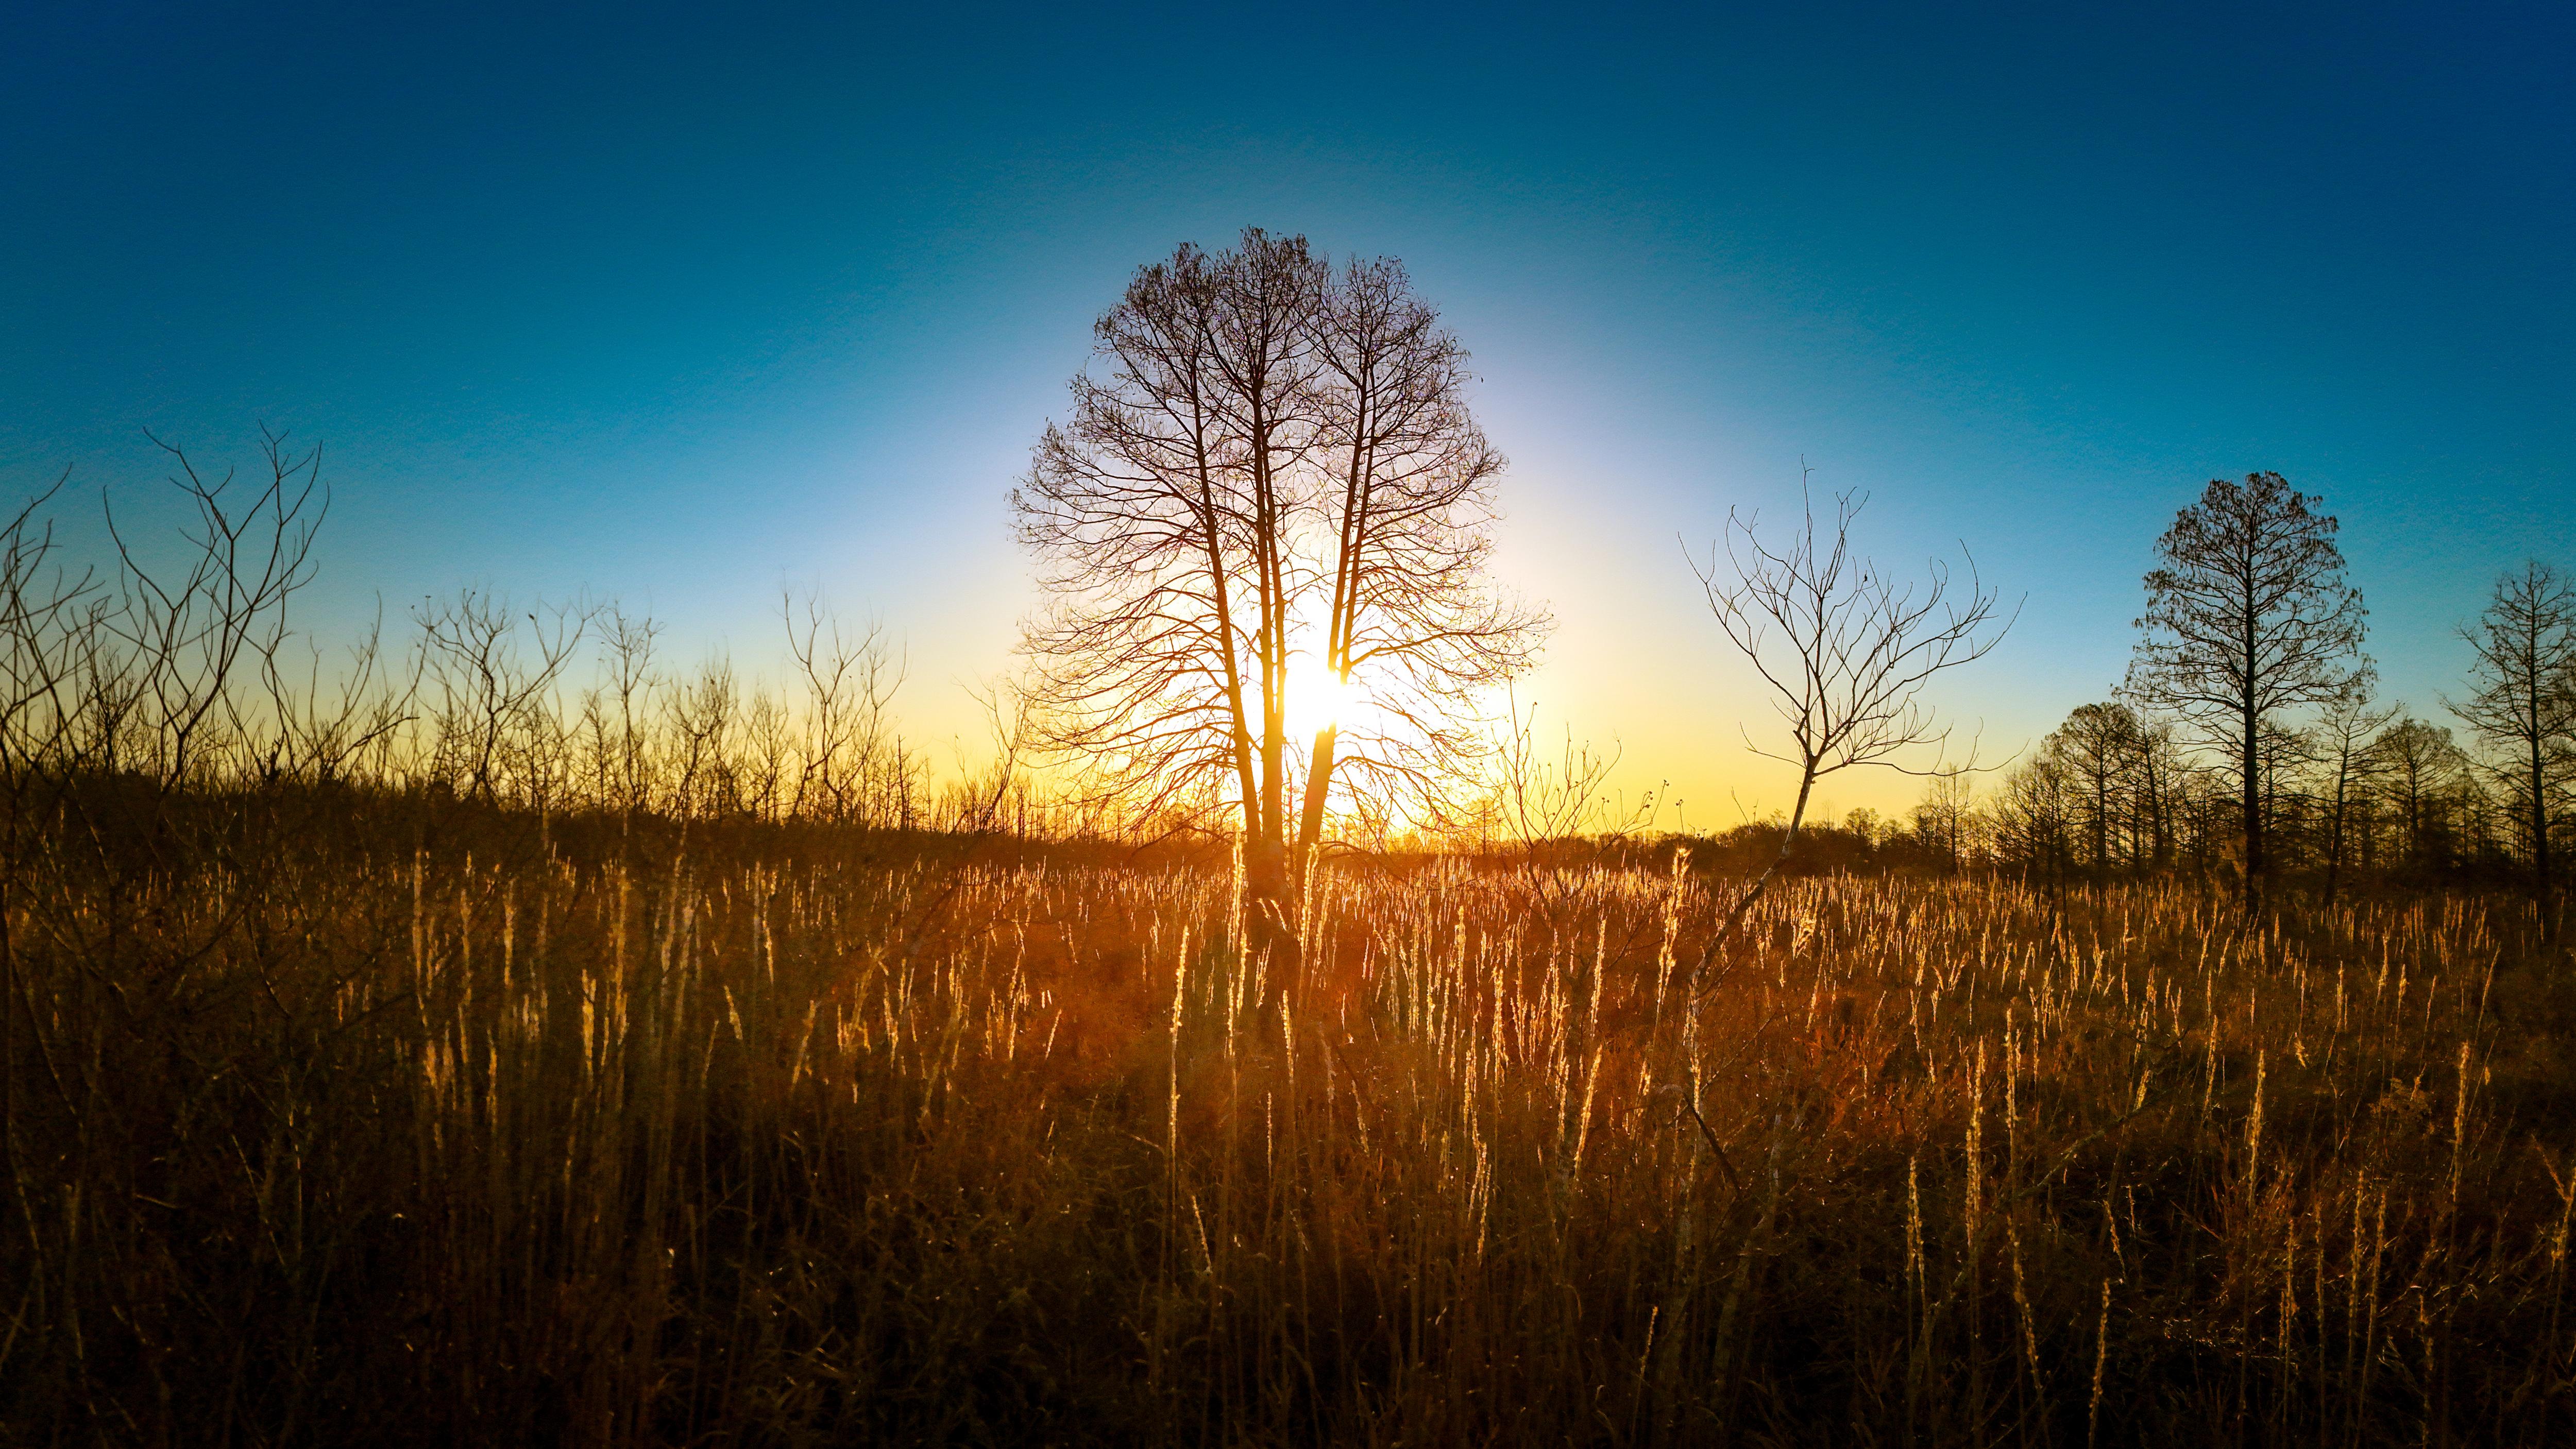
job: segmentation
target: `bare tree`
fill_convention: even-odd
[[[1246,843],[1247,873],[1256,897],[1282,925],[1292,885],[1286,854],[1286,699],[1296,634],[1291,618],[1312,567],[1298,556],[1295,534],[1307,510],[1312,481],[1303,468],[1322,435],[1311,324],[1322,303],[1327,268],[1301,237],[1279,238],[1248,228],[1236,250],[1220,257],[1208,353],[1218,385],[1209,393],[1236,453],[1242,506],[1236,513],[1253,587],[1254,660],[1260,692],[1258,829]]]
[[[1608,786],[1624,752],[1615,742],[1604,749],[1576,739],[1568,725],[1552,740],[1540,732],[1536,702],[1523,711],[1515,694],[1507,693],[1505,708],[1488,741],[1478,745],[1480,776],[1462,808],[1447,805],[1433,810],[1431,822],[1454,838],[1497,856],[1516,850],[1518,871],[1544,909],[1554,916],[1579,887],[1555,867],[1566,859],[1564,847],[1579,840],[1600,843],[1633,838],[1659,815],[1661,791],[1649,791],[1634,800]]]
[[[1514,698],[1506,707],[1506,725],[1491,750],[1489,794],[1483,810],[1500,835],[1533,846],[1585,836],[1630,834],[1653,815],[1652,796],[1634,808],[1608,791],[1605,784],[1623,756],[1618,746],[1597,750],[1589,741],[1577,742],[1567,726],[1558,749],[1547,748],[1538,731],[1536,702],[1522,712]]]
[[[1337,274],[1303,242],[1249,229],[1234,250],[1209,255],[1191,246],[1141,270],[1096,327],[1093,364],[1073,380],[1071,414],[1046,429],[1012,504],[1018,538],[1037,560],[1044,605],[1023,632],[1032,662],[1029,746],[1069,765],[1082,796],[1148,819],[1229,809],[1239,820],[1256,927],[1279,941],[1296,880],[1290,857],[1318,843],[1336,778],[1382,792],[1429,781],[1467,745],[1467,694],[1519,668],[1537,641],[1536,616],[1501,605],[1482,589],[1491,481],[1501,465],[1464,407],[1464,355],[1391,262],[1356,264]],[[1302,656],[1368,702],[1321,725],[1297,788],[1287,754],[1290,673]]]
[[[2576,770],[2576,588],[2546,564],[2530,560],[2519,573],[2498,578],[2491,601],[2478,622],[2459,631],[2475,652],[2467,700],[2446,702],[2501,759],[2494,773],[2512,795],[2532,872],[2532,892],[2546,931],[2554,937],[2552,832],[2554,798]]]
[[[2105,879],[2116,869],[2139,871],[2164,868],[2171,861],[2176,817],[2182,812],[2188,772],[2174,741],[2171,721],[2142,715],[2126,703],[2115,701],[2080,705],[2043,740],[2033,760],[2046,762],[2057,775],[2049,787],[2065,799],[2067,840],[2085,845],[2082,857],[2093,879]],[[2025,811],[2034,797],[2026,789],[2017,798]],[[2069,843],[2069,865],[2077,854]]]
[[[269,735],[258,765],[265,776],[334,784],[347,778],[357,760],[387,752],[399,731],[410,721],[410,703],[418,685],[418,668],[397,679],[383,657],[381,614],[348,649],[348,662],[328,686],[323,679],[323,651],[311,639],[290,638],[281,631],[257,643]],[[236,730],[245,734],[257,727],[231,704]],[[290,664],[290,644],[301,645]]]
[[[19,817],[17,803],[29,783],[43,773],[62,768],[64,749],[73,736],[81,696],[79,624],[100,588],[94,570],[71,571],[61,563],[51,521],[43,512],[69,479],[69,470],[0,524],[0,785],[6,788],[12,828]]]
[[[1038,561],[1044,611],[1025,627],[1024,646],[1035,662],[1034,743],[1070,763],[1092,791],[1147,816],[1199,802],[1220,779],[1234,786],[1247,843],[1278,842],[1275,781],[1263,778],[1284,737],[1284,626],[1271,620],[1285,587],[1283,551],[1261,538],[1279,478],[1280,418],[1295,414],[1281,395],[1232,405],[1223,395],[1247,368],[1219,360],[1219,334],[1255,332],[1220,313],[1291,289],[1242,287],[1242,272],[1266,267],[1313,272],[1308,260],[1248,234],[1252,260],[1181,247],[1169,261],[1140,268],[1121,301],[1096,323],[1094,367],[1072,379],[1072,415],[1042,433],[1030,472],[1010,497],[1017,535]],[[1297,371],[1274,358],[1257,372],[1265,387]],[[1302,314],[1260,333],[1282,339],[1302,330]],[[1284,860],[1271,859],[1270,888],[1284,883]],[[1270,424],[1245,435],[1247,414]]]
[[[675,683],[663,699],[664,735],[670,742],[669,814],[680,820],[721,817],[740,806],[742,781],[737,767],[736,737],[740,727],[740,690],[729,660],[719,654],[703,665],[694,681]]]
[[[2112,875],[2115,845],[2121,834],[2140,750],[2143,731],[2136,713],[2123,703],[2105,702],[2078,706],[2042,746],[2061,760],[2080,792],[2079,819],[2089,846],[2089,868],[2097,882]]]
[[[2311,767],[2320,762],[2312,730],[2279,718],[2268,718],[2263,722],[2258,750],[2259,778],[2258,805],[2264,826],[2267,856],[2275,866],[2295,861],[2307,839],[2311,800],[2304,787]]]
[[[2401,712],[2399,706],[2374,707],[2371,694],[2373,672],[2366,668],[2355,672],[2348,687],[2329,702],[2316,728],[2316,758],[2324,770],[2327,821],[2326,868],[2322,894],[2323,904],[2332,906],[2339,884],[2354,804],[2378,775],[2378,756],[2372,747],[2375,735]]]
[[[2192,770],[2176,739],[2175,725],[2170,719],[2140,715],[2136,739],[2134,809],[2131,825],[2132,836],[2142,838],[2134,852],[2158,871],[2171,864],[2178,823],[2188,804]]]
[[[986,758],[972,762],[960,746],[953,829],[979,835],[1005,832],[1027,836],[1028,783],[1024,769],[1027,718],[1025,692],[1020,682],[1005,676],[965,687],[984,723]],[[1005,808],[1016,802],[1020,806],[1015,824]]]
[[[2080,787],[2059,754],[2043,749],[2007,774],[1985,813],[1998,862],[2019,866],[2026,876],[2034,870],[2053,894],[2062,893],[2067,869],[2074,853],[2073,843],[2080,809]]]
[[[1966,837],[1972,812],[1972,787],[1967,771],[1956,765],[1933,770],[1923,798],[1912,810],[1913,827],[1917,835],[1939,852],[1945,870],[1954,875],[1964,867]]]
[[[780,608],[796,673],[805,688],[805,738],[791,797],[791,811],[800,816],[840,822],[855,818],[864,824],[883,825],[889,818],[871,787],[883,772],[890,743],[892,701],[907,677],[907,659],[888,639],[882,625],[872,621],[846,634],[838,617],[818,593],[782,594]]]
[[[1924,583],[1900,583],[1851,550],[1851,526],[1867,500],[1859,494],[1837,495],[1829,533],[1822,532],[1811,496],[1795,532],[1776,547],[1758,537],[1755,517],[1730,513],[1723,551],[1713,544],[1706,564],[1691,560],[1710,607],[1731,644],[1757,669],[1788,732],[1788,748],[1747,747],[1798,768],[1799,784],[1778,851],[1755,882],[1736,900],[1698,958],[1693,975],[1699,978],[1791,851],[1818,780],[1848,768],[1878,766],[1915,772],[1902,757],[1949,739],[1922,696],[1935,674],[1979,659],[2000,641],[2013,619],[1996,622],[1997,593],[1982,586],[1970,555],[1965,593],[1954,592],[1949,567],[1935,558]]]
[[[755,687],[745,708],[743,724],[745,743],[745,805],[758,819],[774,822],[780,818],[785,800],[785,783],[794,749],[794,731],[787,710],[766,686]]]
[[[2421,870],[2448,864],[2447,828],[2458,788],[2466,782],[2469,762],[2448,729],[2402,714],[2373,741],[2371,763],[2404,831],[2406,864]]]
[[[1331,530],[1332,554],[1321,573],[1329,584],[1322,662],[1337,701],[1359,693],[1369,708],[1332,711],[1315,733],[1302,790],[1296,860],[1305,861],[1320,840],[1337,769],[1376,798],[1433,798],[1459,778],[1477,743],[1475,692],[1525,669],[1547,629],[1545,616],[1499,599],[1484,583],[1494,509],[1491,487],[1505,465],[1472,418],[1465,396],[1467,354],[1411,286],[1400,261],[1352,259],[1330,280],[1313,320],[1321,409],[1319,522]]]
[[[310,545],[330,502],[318,447],[299,454],[288,450],[286,434],[261,428],[262,452],[270,475],[243,499],[230,470],[217,480],[200,473],[181,447],[153,437],[177,469],[169,479],[196,514],[193,530],[186,532],[188,567],[173,573],[156,573],[130,544],[110,507],[105,515],[118,562],[119,598],[94,614],[100,704],[122,718],[132,718],[152,745],[149,759],[128,757],[111,765],[147,768],[168,789],[182,784],[200,761],[209,731],[220,734],[233,720],[226,708],[237,667],[275,655],[287,635],[287,601],[311,576]],[[124,731],[113,728],[106,737],[113,743]]]
[[[2185,717],[2223,747],[2238,785],[2247,900],[2259,900],[2266,869],[2263,797],[2265,727],[2273,713],[2330,700],[2347,687],[2365,625],[2361,595],[2345,583],[2335,518],[2312,510],[2321,498],[2296,492],[2277,473],[2253,473],[2242,484],[2213,479],[2197,503],[2181,511],[2156,546],[2161,566],[2146,576],[2147,605],[2126,689],[2137,698]]]
[[[620,814],[623,830],[631,831],[635,815],[648,808],[651,779],[649,699],[655,683],[654,657],[663,626],[646,615],[631,615],[613,600],[598,612],[601,680],[583,693],[581,731],[587,738],[588,769],[595,798]]]
[[[551,691],[574,660],[594,612],[587,604],[571,602],[515,612],[506,598],[469,587],[448,600],[426,600],[413,611],[420,629],[435,737],[432,768],[465,797],[488,800],[500,795],[514,732],[552,723]]]

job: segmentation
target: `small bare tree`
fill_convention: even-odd
[[[1026,836],[1029,782],[1024,771],[1027,723],[1025,690],[1019,680],[1003,677],[966,688],[982,718],[988,755],[979,761],[970,759],[961,745],[957,761],[958,779],[949,828],[971,834],[1011,833]],[[1006,808],[1016,801],[1019,807],[1016,817]]]
[[[157,573],[131,545],[110,507],[105,515],[118,562],[118,599],[97,612],[99,704],[139,730],[149,745],[146,755],[117,759],[111,767],[143,768],[168,789],[180,786],[199,763],[210,731],[221,736],[232,721],[225,707],[238,668],[276,653],[286,637],[288,598],[311,577],[310,546],[329,503],[318,447],[298,454],[288,449],[286,434],[261,428],[261,446],[269,477],[241,497],[234,472],[212,479],[200,473],[182,448],[153,436],[176,468],[169,480],[196,514],[184,570]],[[111,741],[132,737],[122,725],[106,736]]]
[[[323,651],[310,639],[290,639],[281,631],[257,643],[269,734],[258,764],[263,775],[331,785],[367,768],[369,759],[380,767],[402,728],[411,721],[410,708],[419,683],[417,667],[403,675],[388,667],[383,650],[381,613],[347,652],[348,662],[327,686],[323,676]],[[246,734],[256,727],[236,713],[236,730]]]
[[[2354,804],[2378,776],[2380,755],[2373,749],[2375,735],[2401,713],[2401,705],[2375,706],[2371,697],[2374,672],[2366,667],[2356,672],[2345,690],[2328,703],[2316,727],[2314,753],[2323,775],[2326,816],[2326,867],[2321,903],[2331,907],[2337,893]]]
[[[69,470],[0,524],[0,779],[13,803],[25,785],[42,772],[60,769],[74,734],[80,698],[80,625],[100,588],[94,570],[70,571],[61,562],[51,520],[43,512],[69,479]]]
[[[1604,749],[1576,739],[1568,725],[1551,740],[1539,731],[1537,702],[1522,710],[1515,693],[1507,693],[1505,711],[1492,740],[1479,746],[1482,788],[1463,809],[1435,809],[1431,823],[1453,836],[1463,835],[1488,852],[1517,848],[1517,869],[1552,919],[1579,887],[1551,864],[1564,858],[1558,850],[1573,841],[1610,842],[1633,838],[1659,816],[1662,791],[1650,791],[1633,800],[1608,785],[1624,754],[1616,742]]]
[[[891,727],[891,705],[908,672],[906,658],[890,641],[882,625],[872,620],[849,633],[817,591],[799,595],[783,593],[780,606],[795,672],[805,691],[805,739],[792,792],[792,812],[802,817],[876,825],[888,823],[883,812],[872,813],[872,782],[884,771]]]
[[[694,681],[673,684],[663,700],[664,734],[670,743],[669,813],[680,820],[721,817],[739,807],[741,795],[735,739],[740,725],[740,691],[729,660],[719,654],[703,665]]]
[[[2135,853],[2155,870],[2162,870],[2171,863],[2178,821],[2188,797],[2192,772],[2178,739],[2173,720],[2141,714],[2135,742],[2133,812],[2129,830],[2139,841]]]
[[[620,815],[622,829],[631,830],[635,815],[648,808],[652,774],[649,703],[655,680],[654,657],[663,626],[645,614],[630,614],[613,600],[599,611],[597,626],[600,647],[599,682],[583,693],[580,729],[594,798]]]
[[[1730,513],[1723,545],[1712,544],[1706,563],[1690,557],[1710,608],[1731,645],[1755,667],[1787,732],[1786,747],[1758,745],[1746,731],[1748,749],[1797,768],[1800,780],[1779,848],[1758,878],[1734,901],[1692,970],[1700,990],[1715,985],[1705,970],[1767,887],[1794,844],[1819,780],[1849,768],[1876,766],[1923,774],[1902,757],[1946,744],[1950,731],[1938,724],[1923,694],[1935,675],[1981,658],[1998,644],[2014,619],[1997,620],[1998,594],[1983,586],[1966,549],[1967,585],[1960,591],[1945,563],[1932,559],[1925,582],[1899,582],[1852,551],[1851,528],[1867,499],[1850,491],[1839,495],[1823,529],[1810,495],[1795,532],[1775,545],[1756,533],[1757,518]]]
[[[2054,898],[2063,894],[2066,874],[2073,857],[2080,805],[2079,786],[2060,755],[2043,749],[2008,773],[1983,813],[1997,862],[2019,867],[2027,881],[2034,875]]]
[[[1947,873],[1956,874],[1962,869],[1965,858],[1964,846],[1973,808],[1973,789],[1966,769],[1955,765],[1933,770],[1923,798],[1914,808],[1911,817],[1916,834],[1939,852]]]
[[[47,507],[69,479],[69,470],[0,523],[0,984],[13,994],[0,1032],[14,1043],[16,1028],[16,939],[23,907],[19,898],[34,860],[43,857],[60,831],[53,818],[61,780],[75,763],[83,689],[81,678],[83,624],[99,590],[94,571],[68,569],[60,559]]]
[[[2080,793],[2079,819],[2087,847],[2087,863],[2096,883],[2110,878],[2121,836],[2120,824],[2128,813],[2126,796],[2134,786],[2134,766],[2140,754],[2144,727],[2132,708],[2117,702],[2097,702],[2078,706],[2043,745],[2064,764]]]
[[[594,612],[586,603],[569,602],[515,611],[505,597],[468,587],[451,598],[426,600],[413,611],[420,629],[434,738],[431,768],[464,798],[495,800],[510,782],[505,774],[518,736],[533,728],[553,725],[551,692],[577,656]]]
[[[745,770],[744,793],[746,808],[758,819],[773,823],[780,818],[785,803],[785,785],[795,748],[793,727],[787,711],[774,693],[764,685],[755,687],[744,711]]]
[[[1583,836],[1628,834],[1653,815],[1652,797],[1633,809],[1605,788],[1624,753],[1615,743],[1606,750],[1575,740],[1569,725],[1556,748],[1549,748],[1538,731],[1536,702],[1523,712],[1513,697],[1506,709],[1505,726],[1492,750],[1490,796],[1486,811],[1501,834],[1530,848]]]
[[[2403,829],[2406,864],[2417,869],[2436,869],[2449,863],[2452,825],[2463,787],[2470,783],[2470,763],[2449,729],[2403,714],[2373,740],[2372,764],[2382,783],[2382,791]]]

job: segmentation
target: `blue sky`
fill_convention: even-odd
[[[1001,670],[1026,593],[1001,500],[1128,271],[1186,239],[1215,245],[1250,223],[1404,261],[1478,358],[1480,416],[1512,460],[1501,572],[1561,620],[1536,696],[1584,735],[1625,742],[1633,784],[1674,778],[1701,825],[1777,793],[1737,733],[1754,702],[1700,607],[1675,535],[1706,539],[1732,506],[1779,509],[1807,463],[1821,487],[1872,491],[1865,543],[1892,557],[1968,542],[1987,574],[2030,603],[2011,641],[1944,700],[2009,748],[2118,679],[2153,537],[2208,477],[2276,468],[2338,512],[2389,692],[2431,710],[2463,661],[2449,635],[2499,570],[2530,554],[2575,565],[2576,11],[2547,5],[2169,9],[2118,16],[2065,6],[1309,10],[1284,7],[554,13],[93,4],[17,16],[0,83],[0,479],[28,490],[66,466],[145,509],[160,469],[141,428],[243,460],[260,419],[326,443],[338,490],[313,617],[331,621],[474,581],[528,595],[586,588],[653,608],[684,659],[723,643],[755,667],[771,653],[776,588],[815,583],[910,641],[909,716],[934,740],[968,726],[956,682]],[[1837,786],[1835,803],[1896,804],[1910,784]]]

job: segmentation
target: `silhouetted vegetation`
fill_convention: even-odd
[[[1800,808],[1693,839],[1603,795],[1611,759],[1513,718],[1432,831],[1343,819],[1288,882],[1255,882],[1247,833],[1210,827],[1203,804],[1052,789],[1026,765],[1021,695],[991,693],[992,757],[938,780],[891,714],[900,651],[790,597],[787,690],[663,662],[654,624],[602,603],[525,607],[460,593],[327,669],[287,621],[323,502],[318,459],[275,440],[248,496],[175,460],[197,532],[175,572],[125,550],[95,573],[63,568],[39,501],[0,531],[0,1149],[0,1436],[14,1443],[1843,1443],[2562,1442],[2576,1430],[2565,1292],[2576,1203],[2576,1065],[2549,843],[2566,825],[2570,619],[2545,569],[2508,577],[2479,633],[2469,742],[2371,697],[2345,646],[2334,688],[2283,685],[2216,723],[2154,713],[2155,689],[2087,705],[2003,771],[1937,764],[1909,817],[1805,818],[1816,777],[1939,740],[1916,686],[1991,641],[1992,592],[1909,594],[1814,527],[1709,585],[1741,648],[1779,673]],[[1220,767],[1246,743],[1241,714],[1206,737]]]

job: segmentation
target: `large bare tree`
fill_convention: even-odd
[[[1337,770],[1360,792],[1389,797],[1437,790],[1456,779],[1456,765],[1474,751],[1475,690],[1520,672],[1544,635],[1546,618],[1502,599],[1483,584],[1494,514],[1492,486],[1505,464],[1475,422],[1466,401],[1467,354],[1413,290],[1400,261],[1350,261],[1331,279],[1314,325],[1326,433],[1317,459],[1326,476],[1318,510],[1328,533],[1322,660],[1335,698],[1364,697],[1366,709],[1332,713],[1320,723],[1309,754],[1296,847],[1301,863],[1319,842]]]
[[[2182,510],[2156,545],[2160,566],[2146,576],[2147,604],[2127,688],[2137,698],[2185,717],[2222,749],[2238,787],[2247,900],[2259,900],[2266,871],[2263,796],[2266,730],[2276,712],[2330,701],[2349,686],[2364,628],[2362,597],[2344,581],[2344,561],[2336,545],[2337,519],[2313,509],[2322,498],[2297,492],[2277,473],[2261,472],[2243,481],[2211,480],[2197,503]]]
[[[1280,473],[1270,458],[1294,399],[1273,394],[1250,405],[1226,396],[1242,366],[1219,360],[1220,333],[1243,333],[1219,314],[1243,303],[1243,271],[1268,264],[1315,274],[1303,252],[1247,236],[1250,255],[1211,256],[1190,245],[1136,273],[1122,300],[1096,323],[1093,366],[1073,378],[1071,415],[1044,430],[1029,473],[1011,498],[1017,534],[1038,561],[1043,610],[1025,628],[1024,646],[1037,662],[1032,699],[1036,740],[1081,771],[1097,792],[1151,815],[1195,808],[1231,785],[1249,840],[1277,839],[1264,767],[1284,743],[1284,669],[1269,616],[1287,581],[1276,548],[1262,548],[1263,487]],[[1246,432],[1240,420],[1256,410],[1269,425]],[[1264,387],[1292,369],[1264,366]]]
[[[1466,409],[1464,355],[1392,262],[1354,263],[1337,272],[1300,239],[1251,230],[1230,250],[1211,254],[1189,246],[1141,270],[1095,328],[1094,362],[1073,380],[1071,413],[1046,429],[1012,504],[1017,536],[1036,558],[1044,603],[1023,634],[1036,668],[1029,701],[1030,743],[1074,769],[1096,795],[1148,814],[1231,812],[1241,829],[1256,920],[1281,925],[1296,883],[1291,857],[1318,842],[1336,777],[1376,790],[1429,783],[1466,737],[1459,724],[1475,690],[1523,666],[1543,621],[1497,601],[1483,582],[1492,481],[1502,465]],[[1291,673],[1302,657],[1365,704],[1323,724],[1299,774],[1288,748]]]
[[[2513,795],[2531,866],[2533,895],[2546,931],[2554,935],[2552,834],[2555,799],[2576,769],[2576,589],[2546,564],[2531,560],[2520,572],[2499,577],[2490,604],[2477,623],[2460,631],[2475,652],[2469,698],[2448,704],[2497,755],[2495,774]]]

